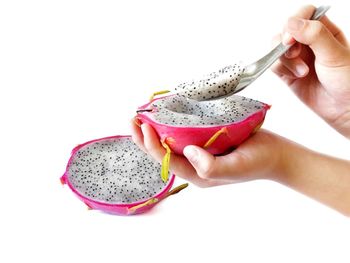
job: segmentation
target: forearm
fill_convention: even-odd
[[[350,161],[343,160],[318,153],[305,148],[299,145],[288,142],[288,143],[292,144],[291,147],[286,147],[287,151],[283,154],[282,167],[281,171],[277,177],[277,181],[321,202],[335,209],[348,216],[350,216]]]

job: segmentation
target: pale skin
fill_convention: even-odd
[[[262,129],[231,153],[217,158],[198,146],[187,146],[184,151],[184,156],[172,155],[170,165],[171,169],[176,175],[202,187],[207,187],[259,179],[269,179],[280,183],[292,188],[337,210],[345,215],[350,216],[350,161],[336,158],[313,151],[271,132]],[[295,93],[300,99],[331,126],[345,137],[350,139],[350,47],[344,35],[338,27],[325,16],[319,21],[306,20],[313,14],[314,6],[307,6],[300,9],[298,13],[287,21],[282,34],[276,37],[275,41],[281,41],[285,44],[297,43],[271,68]],[[139,147],[160,162],[165,154],[165,150],[162,146],[156,133],[149,124],[142,124],[140,128],[133,119],[131,123],[132,138]]]

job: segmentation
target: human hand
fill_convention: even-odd
[[[343,160],[317,153],[270,132],[260,129],[256,134],[252,136],[231,153],[224,156],[213,156],[198,146],[187,146],[184,151],[186,157],[172,154],[170,160],[170,170],[176,175],[201,187],[215,186],[258,179],[270,179],[290,187],[333,208],[350,217],[350,178],[349,173],[350,161]],[[131,132],[134,142],[144,151],[149,154],[160,163],[166,152],[162,146],[156,133],[150,125],[144,124],[137,126],[134,119],[131,124]]]
[[[295,93],[299,98],[315,112],[339,132],[350,139],[350,46],[341,30],[325,16],[319,21],[312,21],[308,20],[312,15],[315,9],[313,6],[305,6],[297,14],[289,19],[282,34],[276,37],[274,41],[281,41],[285,44],[290,44],[295,43],[293,47],[271,68]]]
[[[278,176],[283,165],[284,152],[286,147],[287,140],[268,131],[260,130],[248,140],[242,144],[230,154],[223,156],[213,156],[202,148],[195,146],[187,146],[184,151],[185,156],[180,156],[172,153],[170,160],[170,170],[176,175],[201,187],[206,187],[226,184],[257,179],[273,179]],[[133,119],[131,123],[131,132],[134,142],[144,151],[149,154],[160,163],[166,152],[159,141],[159,137],[151,126],[147,124],[142,124],[140,128]]]

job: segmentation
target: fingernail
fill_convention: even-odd
[[[288,20],[287,27],[288,29],[292,31],[296,31],[300,30],[304,26],[305,22],[303,19],[295,18],[291,18]]]
[[[198,158],[198,150],[195,148],[191,146],[186,146],[188,147],[185,147],[183,152],[186,158],[192,163],[196,163]]]
[[[301,65],[296,65],[296,71],[299,77],[301,77],[305,75],[307,73],[308,69],[305,65],[299,64]]]

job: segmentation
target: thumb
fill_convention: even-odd
[[[199,147],[190,145],[185,147],[183,152],[185,156],[189,161],[195,169],[197,173],[200,177],[210,177],[215,165],[215,159],[216,159],[213,155]]]
[[[289,34],[297,41],[305,45],[309,45],[315,55],[317,60],[321,63],[327,66],[334,66],[337,64],[341,63],[344,56],[345,49],[337,40],[333,35],[326,27],[323,23],[319,21],[302,19],[297,17],[293,17],[288,20],[286,28],[287,34]]]

